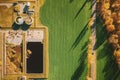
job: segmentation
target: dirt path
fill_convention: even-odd
[[[92,80],[96,80],[96,52],[95,48],[96,38],[96,11],[95,13],[96,9],[96,3],[97,5],[96,0],[92,0],[92,4],[93,4],[92,8],[93,18],[95,19],[94,22],[93,26],[92,27],[92,51],[94,60],[92,64],[91,65],[91,76]]]

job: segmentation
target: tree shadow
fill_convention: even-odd
[[[100,67],[101,64],[103,67],[103,65],[105,66],[101,69],[102,71],[102,73],[100,73],[104,75],[100,77],[103,77],[104,79],[105,80],[116,80],[120,74],[120,72],[116,63],[115,58],[113,55],[114,48],[113,50],[113,48],[106,40],[103,45],[102,43],[102,49],[101,49],[96,53],[98,53],[97,56],[97,60],[103,60],[102,63],[103,64],[98,63],[99,65],[98,66]],[[97,72],[99,72],[99,68],[98,68]]]
[[[118,68],[118,66],[115,60],[115,56],[114,58],[113,53],[114,50],[112,46],[112,45],[109,44],[106,40],[108,39],[108,35],[109,35],[106,31],[105,27],[103,23],[104,22],[100,20],[102,20],[100,16],[97,16],[96,23],[97,23],[96,26],[96,36],[97,42],[96,40],[95,48],[97,49],[101,46],[103,47],[99,48],[101,49],[97,51],[98,55],[97,53],[97,60],[101,60],[100,59],[104,61],[102,61],[104,66],[102,69],[102,74],[105,76],[100,76],[104,78],[104,80],[116,80],[120,74],[120,72]],[[99,64],[99,68],[100,66],[101,65],[103,64]],[[105,60],[103,60],[104,57]],[[98,71],[99,73],[99,70]]]
[[[69,0],[69,3],[71,3],[75,0]]]
[[[108,34],[104,25],[103,24],[102,20],[101,22],[101,17],[99,16],[97,16],[96,21],[96,40],[95,49],[99,48],[104,42],[106,39],[107,41],[108,35]]]
[[[109,54],[109,52],[107,56],[108,58],[107,57],[106,62],[105,66],[103,70],[103,72],[105,75],[104,74],[105,80],[116,80],[120,73],[119,68],[118,70],[118,66],[114,58],[113,59],[113,54]]]
[[[72,46],[71,49],[77,48],[76,47],[82,39],[88,29],[87,25],[88,27],[88,23],[87,23],[79,34]]]
[[[86,41],[84,45],[82,46],[81,50],[84,50],[88,45],[89,41],[90,40]]]
[[[87,64],[87,54],[89,39],[88,42],[87,40],[81,48],[81,52],[82,51],[80,54],[80,57],[78,61],[79,61],[79,65],[73,74],[71,78],[71,80],[79,80],[79,79],[83,74],[85,71],[87,75],[87,71],[84,70],[87,70],[87,66],[86,68]],[[80,42],[87,31],[88,29],[88,21],[87,23],[79,34],[72,46],[71,49],[72,49],[76,48],[79,43]]]
[[[114,51],[110,44],[106,42],[107,43],[103,45],[104,47],[105,48],[100,51],[103,51],[98,54],[101,54],[102,52],[102,55],[98,55],[98,59],[102,58],[101,59],[104,57],[106,57],[105,61],[105,65],[102,72],[104,75],[104,79],[107,80],[117,80],[115,79],[119,76],[120,72],[118,68],[118,66],[113,55],[113,51]]]
[[[79,65],[75,71],[71,78],[71,80],[79,80],[79,79],[82,75],[84,71],[85,71],[87,67],[86,68],[87,64],[87,59],[86,61],[87,57],[87,48],[85,48],[81,54],[80,56],[79,63],[80,61]],[[87,71],[86,70],[86,72],[87,72]]]
[[[113,49],[111,45],[107,42],[106,42],[101,46],[105,46],[100,50],[96,52],[101,54],[97,54],[97,58],[98,60],[103,58],[107,56],[109,56],[107,55],[113,52]],[[109,49],[110,49],[110,50],[109,51]]]
[[[88,2],[91,0],[85,0],[85,1],[82,6],[78,11],[75,16],[74,19],[76,19],[85,6],[87,3]]]

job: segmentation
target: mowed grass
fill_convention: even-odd
[[[43,7],[41,8],[40,13],[41,16],[40,19],[42,23],[43,24],[47,26],[49,30],[49,76],[48,80],[85,80],[86,78],[87,70],[86,55],[88,39],[90,33],[86,25],[91,15],[91,11],[90,8],[91,2],[90,2],[86,0],[47,0],[46,1]]]
[[[83,8],[82,7],[84,3],[84,0],[69,0],[71,1],[65,0],[46,0],[45,5],[42,7],[41,12],[41,21],[44,25],[48,26],[49,30],[49,55],[50,65],[49,76],[48,80],[85,80],[87,71],[86,62],[86,54],[88,39],[89,34],[89,30],[86,30],[85,26],[91,14],[90,5],[90,3],[85,4]],[[97,55],[97,80],[120,80],[120,73],[118,69],[116,62],[115,64],[115,59],[113,55],[113,51],[110,45],[107,43],[108,33],[106,33],[105,27],[102,22],[100,17],[97,17],[97,41],[96,45]],[[79,14],[78,13],[77,18],[76,15],[78,12]],[[75,45],[73,46],[72,45],[75,43]],[[74,49],[71,49],[72,46]],[[82,8],[82,10],[81,10],[80,8]],[[80,10],[82,11],[80,12],[79,12]]]

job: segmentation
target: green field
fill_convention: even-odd
[[[87,0],[46,0],[45,4],[44,5],[41,9],[40,11],[41,19],[40,19],[43,24],[49,27],[49,59],[50,63],[49,72],[49,76],[48,80],[84,80],[86,79],[87,69],[86,58],[87,54],[86,54],[88,42],[88,39],[90,31],[88,30],[86,25],[91,15],[91,3]],[[102,21],[100,17],[97,17],[97,26],[96,24],[97,30],[97,40],[96,44],[97,56],[97,80],[120,80],[120,73],[118,70],[117,64],[115,63],[115,59],[113,56],[111,47],[107,42],[108,33],[106,33],[106,31]]]
[[[41,10],[40,16],[41,14],[41,21],[44,25],[48,26],[49,30],[49,59],[50,63],[49,72],[49,76],[48,80],[85,80],[87,71],[86,60],[86,54],[88,39],[89,34],[89,30],[86,29],[87,26],[86,25],[89,19],[91,14],[90,5],[92,3],[82,0],[46,0],[45,4],[44,5],[41,9],[40,12]]]

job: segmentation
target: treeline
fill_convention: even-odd
[[[120,67],[120,0],[99,0],[98,3],[97,9],[98,13],[102,18],[105,26],[106,28],[106,30],[109,34],[108,41],[112,46],[114,50],[114,55],[116,59],[119,69]]]

